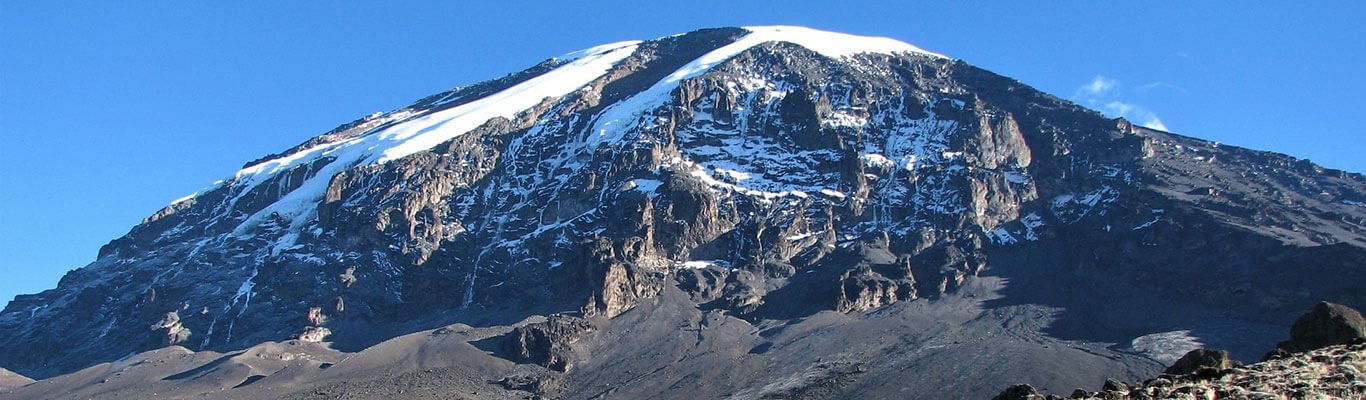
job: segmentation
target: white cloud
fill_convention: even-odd
[[[1119,81],[1100,75],[1096,75],[1090,82],[1079,89],[1079,93],[1088,96],[1103,96],[1113,91],[1119,87]]]
[[[1074,97],[1078,102],[1097,110],[1111,117],[1122,117],[1141,126],[1166,131],[1170,131],[1156,114],[1142,105],[1128,102],[1122,100],[1122,84],[1117,80],[1100,75],[1096,75],[1090,82],[1079,87]],[[1139,92],[1163,86],[1175,86],[1169,84],[1158,83],[1145,85],[1138,88]]]
[[[1109,114],[1120,116],[1126,115],[1133,111],[1138,106],[1118,101],[1110,101],[1104,105],[1104,111],[1108,111]]]
[[[1166,125],[1154,114],[1148,112],[1146,118],[1139,123],[1139,125],[1152,129],[1164,131],[1170,131]]]
[[[1170,131],[1167,127],[1156,114],[1140,105],[1116,101],[1111,101],[1104,104],[1101,111],[1108,115],[1118,117],[1123,117],[1144,127],[1166,131]]]

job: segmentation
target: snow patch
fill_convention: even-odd
[[[1152,209],[1152,220],[1146,222],[1137,226],[1133,227],[1132,230],[1139,230],[1147,228],[1152,226],[1158,222],[1163,214],[1165,210],[1163,209]]]
[[[1025,228],[1025,239],[1032,241],[1037,241],[1039,238],[1036,233],[1036,229],[1037,229],[1045,225],[1042,217],[1035,213],[1030,213],[1019,219]]]
[[[863,53],[877,53],[886,54],[909,53],[919,54],[942,58],[949,58],[939,54],[929,52],[912,45],[891,38],[862,36],[831,32],[796,26],[749,26],[744,28],[752,33],[740,40],[752,40],[756,44],[773,41],[793,43],[828,57],[841,58]]]
[[[917,166],[918,155],[913,154],[909,154],[902,158],[905,162],[903,166],[905,170],[910,172],[914,172]]]
[[[856,128],[861,127],[867,124],[867,118],[849,114],[836,112],[827,115],[822,119],[822,123],[829,127],[843,127]]]
[[[999,226],[991,230],[985,232],[985,236],[990,242],[1000,245],[1009,245],[1019,243],[1020,239],[1016,235],[1023,236],[1023,240],[1036,241],[1040,239],[1036,231],[1045,225],[1043,218],[1036,213],[1028,213],[1017,220],[1023,229],[1016,229],[1013,233],[1005,226]]]
[[[861,159],[866,167],[882,170],[890,170],[897,164],[881,154],[872,153],[861,154]]]
[[[703,269],[713,267],[729,268],[729,262],[721,260],[695,260],[693,261],[689,261],[678,263],[676,263],[676,267],[683,269]]]
[[[1031,181],[1031,177],[1025,173],[1013,171],[1007,171],[1004,175],[1006,181],[1012,184],[1026,184]]]
[[[657,189],[664,183],[658,180],[648,179],[635,179],[631,181],[631,189],[647,193],[655,193]]]
[[[196,198],[201,195],[223,186],[228,181],[224,180],[218,180],[209,186],[190,194],[174,200],[170,202],[170,205],[174,205]]]
[[[1003,227],[998,227],[985,233],[987,237],[992,243],[1006,245],[1017,243],[1019,241]]]
[[[615,50],[630,47],[634,48],[643,41],[638,40],[630,40],[611,43],[596,46],[564,54],[554,59],[565,62],[578,60],[583,58],[603,54]]]
[[[718,168],[716,171],[717,173],[731,182],[737,183],[751,178],[753,176],[746,172],[735,170]]]
[[[362,165],[386,163],[433,147],[476,128],[494,117],[514,118],[518,114],[537,105],[546,98],[562,97],[600,77],[619,61],[630,55],[636,47],[632,42],[626,42],[596,47],[566,55],[573,60],[552,70],[499,92],[460,106],[403,121],[349,140],[324,144],[253,165],[238,172],[233,185],[242,185],[238,193],[243,194],[277,174],[327,158],[333,159],[309,174],[306,181],[271,205],[254,214],[235,229],[233,234],[241,236],[274,214],[291,220],[290,227],[296,230],[316,216],[316,208],[333,176],[345,170]]]
[[[1190,351],[1204,346],[1204,344],[1188,330],[1177,330],[1179,331],[1162,332],[1136,337],[1131,343],[1131,349],[1165,365],[1170,365]]]
[[[1120,192],[1107,185],[1098,189],[1082,194],[1065,194],[1054,197],[1050,202],[1051,210],[1058,218],[1066,223],[1075,223],[1090,214],[1097,206],[1115,201]]]
[[[753,189],[722,181],[718,179],[705,167],[688,162],[684,162],[685,165],[690,165],[694,168],[689,175],[699,178],[705,184],[717,189],[736,192],[748,196],[759,198],[765,201],[791,196],[804,198],[808,195],[803,191],[797,190],[784,190],[775,192]],[[733,180],[734,176],[727,175],[738,171],[724,170],[717,170],[717,172]],[[749,177],[749,174],[744,174],[745,179]]]

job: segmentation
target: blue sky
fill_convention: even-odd
[[[1252,2],[975,2],[847,1],[839,3],[791,1],[557,2],[502,1],[473,6],[464,2],[389,2],[383,5],[354,2],[234,2],[230,5],[189,2],[9,2],[0,3],[0,273],[0,301],[54,287],[63,272],[92,262],[99,248],[169,202],[234,173],[243,163],[289,147],[337,125],[375,111],[392,109],[445,89],[505,75],[552,56],[598,44],[629,39],[646,39],[715,26],[791,24],[852,33],[893,37],[983,67],[1104,112],[1228,144],[1287,153],[1339,169],[1366,172],[1360,117],[1366,88],[1366,32],[1359,20],[1366,8],[1359,2]]]

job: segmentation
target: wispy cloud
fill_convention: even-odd
[[[1140,105],[1116,101],[1111,101],[1104,104],[1101,110],[1111,115],[1124,117],[1140,125],[1148,128],[1169,131],[1167,127],[1155,113]]]
[[[1137,87],[1136,90],[1140,92],[1147,92],[1159,89],[1165,89],[1179,92],[1183,94],[1187,94],[1188,90],[1184,88],[1168,82],[1154,82],[1146,84]]]
[[[1120,86],[1118,81],[1101,75],[1097,75],[1087,84],[1081,87],[1077,92],[1081,95],[1094,97],[1097,96],[1104,96],[1117,89]]]
[[[1154,112],[1142,105],[1123,100],[1123,85],[1116,79],[1106,77],[1102,75],[1097,75],[1087,83],[1079,87],[1074,96],[1074,100],[1112,117],[1123,117],[1141,126],[1166,131],[1170,130]],[[1163,87],[1169,87],[1185,92],[1175,85],[1159,82],[1139,86],[1136,90],[1142,92]]]

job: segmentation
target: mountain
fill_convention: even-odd
[[[201,389],[219,396],[362,393],[378,397],[402,387],[461,388],[487,398],[531,393],[554,398],[731,397],[986,397],[1019,381],[1057,392],[1113,378],[1134,380],[1154,374],[1189,349],[1209,344],[1246,359],[1259,356],[1301,310],[1322,300],[1366,307],[1366,178],[1286,156],[1195,139],[1112,119],[1007,78],[899,41],[788,27],[711,28],[649,41],[613,43],[555,57],[518,73],[427,97],[398,110],[370,115],[248,164],[232,176],[169,205],[105,246],[93,263],[64,275],[56,289],[17,297],[0,312],[0,366],[70,387],[70,397]],[[144,384],[100,385],[136,368]]]

